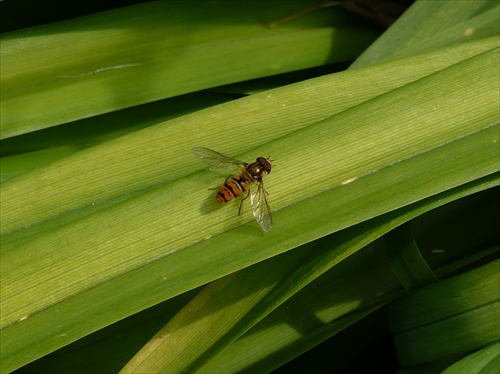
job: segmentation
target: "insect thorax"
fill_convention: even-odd
[[[242,177],[250,181],[257,181],[261,180],[263,176],[267,174],[267,172],[260,163],[256,162],[253,163],[248,165],[244,172],[243,171]]]

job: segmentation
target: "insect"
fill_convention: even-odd
[[[272,225],[272,217],[270,208],[267,199],[267,192],[265,191],[262,178],[271,171],[271,160],[268,158],[258,157],[255,162],[250,163],[246,163],[227,156],[207,148],[196,147],[192,149],[195,156],[213,167],[235,173],[228,176],[224,184],[218,191],[216,198],[219,202],[224,203],[230,201],[246,192],[248,194],[240,201],[239,214],[240,214],[243,201],[250,196],[251,203],[254,217],[265,232],[271,231]]]

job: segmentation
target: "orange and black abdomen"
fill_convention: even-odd
[[[240,176],[236,176],[227,180],[225,184],[221,188],[218,193],[216,197],[218,201],[222,203],[230,201],[236,197],[242,194],[242,193],[250,188],[250,183],[242,178],[241,174]]]

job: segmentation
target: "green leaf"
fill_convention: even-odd
[[[474,372],[482,374],[492,374],[497,373],[500,369],[500,343],[495,343],[468,356],[447,368],[441,373],[446,374],[451,374],[459,372]]]
[[[291,249],[430,198],[435,203],[449,192],[469,185],[471,192],[498,185],[499,153],[498,35],[489,25],[476,41],[444,43],[449,47],[422,49],[430,52],[405,58],[335,74],[276,89],[166,121],[92,147],[1,183],[1,192],[1,357],[2,371],[10,371],[126,317],[222,277],[237,278],[235,272],[279,255],[298,256]],[[117,64],[116,60],[97,61],[94,66],[83,58],[78,72],[98,72],[75,79],[49,79],[56,70],[45,71],[30,59],[18,59],[43,70],[16,77],[20,89],[32,82],[51,82],[56,84],[45,91],[37,84],[5,101],[2,116],[9,107],[18,111],[20,122],[8,124],[5,137],[159,98],[221,84],[269,74],[265,37],[257,41],[250,36],[247,48],[243,37],[237,44],[210,45],[215,51],[235,54],[226,66],[219,57],[208,63],[206,48],[173,67],[175,81],[170,92],[155,84],[172,72],[168,69],[158,72],[155,60],[141,68],[98,70]],[[236,203],[219,207],[208,189],[221,184],[224,177],[217,178],[191,155],[190,148],[202,145],[245,160],[271,155],[274,161],[273,171],[265,180],[276,226],[265,236],[254,221],[247,205],[238,217]],[[324,14],[275,28],[301,55],[278,72],[329,62],[331,42],[323,33]],[[332,263],[324,262],[319,272],[298,273],[288,294],[284,288],[260,296],[275,295],[216,346],[193,347],[203,360],[187,365],[209,365],[208,356],[217,353],[253,325],[343,258],[334,256]],[[76,27],[92,18],[91,30],[103,30],[101,43],[117,29],[124,53],[141,57],[141,46],[119,29],[102,27],[107,20],[99,15],[75,22]],[[379,307],[383,302],[353,315],[305,340],[307,348]],[[227,37],[227,28],[216,27],[211,35],[206,26],[193,33],[201,39],[183,39],[181,49],[212,35]],[[263,59],[247,75],[248,55],[241,53],[245,48]],[[181,81],[179,73],[190,65],[200,84]],[[262,26],[243,17],[234,23],[242,31]],[[69,101],[59,112],[47,104],[55,98]],[[34,41],[26,37],[35,30],[18,32],[18,45]],[[66,48],[64,38],[78,36],[59,32],[55,45]],[[487,17],[492,7],[486,6],[467,10]],[[202,62],[215,69],[211,75],[193,68]],[[290,12],[274,2],[270,15]],[[353,244],[340,256],[348,256],[360,248]],[[310,43],[318,54],[302,56]],[[266,278],[254,279],[256,289],[266,284]],[[280,268],[284,277],[274,279],[286,285],[286,268]],[[169,43],[152,37],[154,53],[158,52],[156,43]],[[237,317],[228,312],[226,320],[239,324]],[[133,11],[128,9],[117,12],[131,19]],[[45,103],[38,111],[25,105]],[[279,50],[285,60],[295,54]],[[217,282],[205,291],[205,301],[212,302],[207,296]],[[186,24],[208,21],[210,17],[190,21]],[[340,315],[337,309],[330,316],[332,322]],[[139,72],[133,80],[124,72]],[[48,59],[57,51],[46,49]],[[381,49],[378,58],[391,54]],[[271,362],[286,362],[290,355]],[[164,35],[157,18],[158,35]],[[19,109],[23,97],[26,113]],[[240,70],[228,71],[239,62]],[[82,86],[72,85],[81,78]],[[269,345],[278,342],[268,337]]]
[[[404,13],[386,33],[374,43],[355,61],[351,67],[357,67],[373,65],[382,61],[393,60],[438,50],[444,47],[468,42],[499,34],[500,28],[498,21],[500,6],[497,2],[487,1],[456,2],[452,4],[447,2],[440,2],[416,1],[408,11]]]
[[[460,275],[425,287],[391,305],[388,311],[390,318],[399,359],[402,365],[415,365],[427,363],[477,350],[498,341],[500,328],[498,313],[500,309],[498,273],[499,259]]]
[[[404,285],[405,289],[409,289],[433,282],[438,279],[429,267],[422,255],[413,237],[410,224],[406,224],[401,227],[397,228],[386,235],[385,240],[388,254],[392,269],[402,284]]]
[[[60,159],[74,154],[82,150],[159,123],[177,117],[209,107],[233,100],[243,95],[233,95],[202,92],[185,95],[120,110],[76,121],[71,123],[2,140],[1,144],[0,173],[2,181],[6,180],[35,169],[40,168]]]
[[[372,28],[354,27],[344,20],[339,27],[333,27],[331,20],[325,13],[318,12],[278,28],[269,29],[263,23],[263,19],[277,19],[283,14],[311,4],[312,0],[290,2],[274,1],[264,5],[258,2],[204,1],[174,2],[170,1],[150,2],[2,35],[1,68],[2,112],[1,139],[131,106],[216,86],[355,58],[379,33]],[[340,14],[332,17],[341,20]],[[331,54],[332,45],[336,52]]]

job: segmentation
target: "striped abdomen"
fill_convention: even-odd
[[[218,193],[216,197],[218,201],[222,203],[230,201],[241,194],[249,189],[252,181],[245,180],[241,174],[240,176],[236,176],[229,179],[221,188]]]

